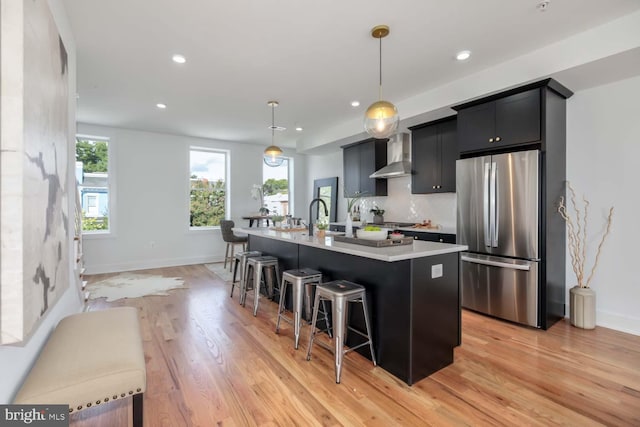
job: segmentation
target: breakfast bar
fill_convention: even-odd
[[[386,247],[374,247],[336,241],[331,234],[323,238],[311,237],[301,232],[279,232],[267,228],[257,229],[234,229],[249,235],[249,248],[278,258],[282,269],[312,268],[322,272],[324,281],[343,279],[363,285],[366,289],[372,328],[372,332],[378,365],[410,385],[452,363],[454,348],[460,344],[460,321],[459,252],[466,250],[467,246],[414,240],[411,244]],[[364,330],[364,319],[357,309],[350,313],[349,324],[357,329]],[[354,346],[363,341],[357,334],[349,334],[347,345]],[[368,349],[364,347],[356,350],[365,357],[370,357]]]

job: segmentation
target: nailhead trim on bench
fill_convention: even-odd
[[[88,408],[92,406],[92,402],[88,402],[85,406]],[[105,402],[105,403],[109,401],[109,397],[105,397],[103,401]],[[136,392],[136,393],[140,393],[142,389],[137,387]],[[77,407],[78,412],[79,411],[84,407],[81,405]],[[120,397],[125,397],[127,393],[122,393],[121,392]],[[69,413],[73,413],[74,409],[70,407],[69,409]],[[129,396],[134,394],[133,390],[128,392]],[[113,395],[113,400],[116,400],[118,397],[118,395]],[[98,400],[94,403],[97,405],[101,403],[101,402],[102,401]]]
[[[142,391],[146,389],[146,372],[143,343],[139,334],[140,316],[135,307],[119,307],[113,309],[72,314],[62,319],[51,333],[23,384],[16,394],[14,401],[19,404],[41,400],[48,400],[52,403],[67,403],[70,416],[87,408],[89,409],[120,398],[132,397],[132,420],[135,427],[143,427],[144,400]],[[93,346],[87,338],[91,338],[95,329],[100,329],[102,325],[113,324],[117,319],[125,326],[137,326],[123,331],[118,335],[106,334],[101,341],[101,346]],[[66,357],[63,350],[76,340],[79,335],[87,345],[78,347],[74,353]],[[120,357],[107,350],[116,342],[128,345]],[[121,388],[113,396],[104,394],[104,386],[113,389]],[[58,368],[55,376],[49,370],[50,365]],[[138,380],[141,386],[134,386]],[[91,399],[82,403],[83,398]]]

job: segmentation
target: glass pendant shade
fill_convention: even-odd
[[[274,131],[277,127],[275,125],[275,116],[274,109],[279,105],[278,101],[268,101],[268,105],[272,108],[272,123],[270,127],[271,133],[272,145],[268,146],[264,151],[264,157],[263,159],[265,164],[271,167],[277,167],[282,165],[284,161],[283,152],[274,142],[275,138]]]
[[[274,145],[271,145],[265,149],[264,154],[264,163],[269,166],[273,167],[277,167],[282,165],[283,161],[284,161],[283,152],[280,148]]]
[[[399,116],[396,106],[390,102],[382,100],[380,100],[370,105],[365,113],[364,126],[366,132],[370,135],[376,138],[381,139],[387,138],[396,133],[399,123]]]
[[[379,59],[379,100],[370,105],[365,113],[364,122],[364,128],[367,133],[375,138],[381,139],[388,138],[393,135],[397,131],[399,124],[399,115],[396,106],[392,103],[382,99],[382,38],[386,37],[389,33],[389,27],[385,25],[378,25],[371,30],[372,37],[378,39],[380,52]]]

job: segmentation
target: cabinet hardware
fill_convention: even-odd
[[[501,139],[499,136],[495,138],[496,143],[497,142],[501,141]]]
[[[492,143],[494,142],[494,139],[493,138],[489,138],[489,142]]]
[[[437,186],[432,186],[432,189],[435,189],[436,187]]]
[[[439,243],[440,241],[442,244],[443,240],[444,239],[439,239]]]

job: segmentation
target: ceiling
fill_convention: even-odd
[[[379,44],[369,33],[377,24],[389,24],[391,32],[382,42],[383,76],[383,97],[395,103],[517,57],[640,9],[639,0],[597,0],[551,0],[545,12],[538,10],[538,0],[446,0],[404,0],[399,2],[375,0],[222,0],[63,0],[77,46],[77,122],[233,141],[270,145],[271,110],[266,101],[277,100],[281,103],[275,112],[275,123],[288,129],[276,133],[276,144],[289,148],[322,134],[322,130],[362,116],[367,106],[378,98]],[[472,57],[464,62],[455,61],[456,52],[466,49],[472,51]],[[185,56],[188,62],[180,65],[170,59],[176,52]],[[360,107],[352,108],[351,100],[360,100]],[[156,103],[166,103],[167,109],[157,109]],[[606,67],[594,67],[600,76]]]

